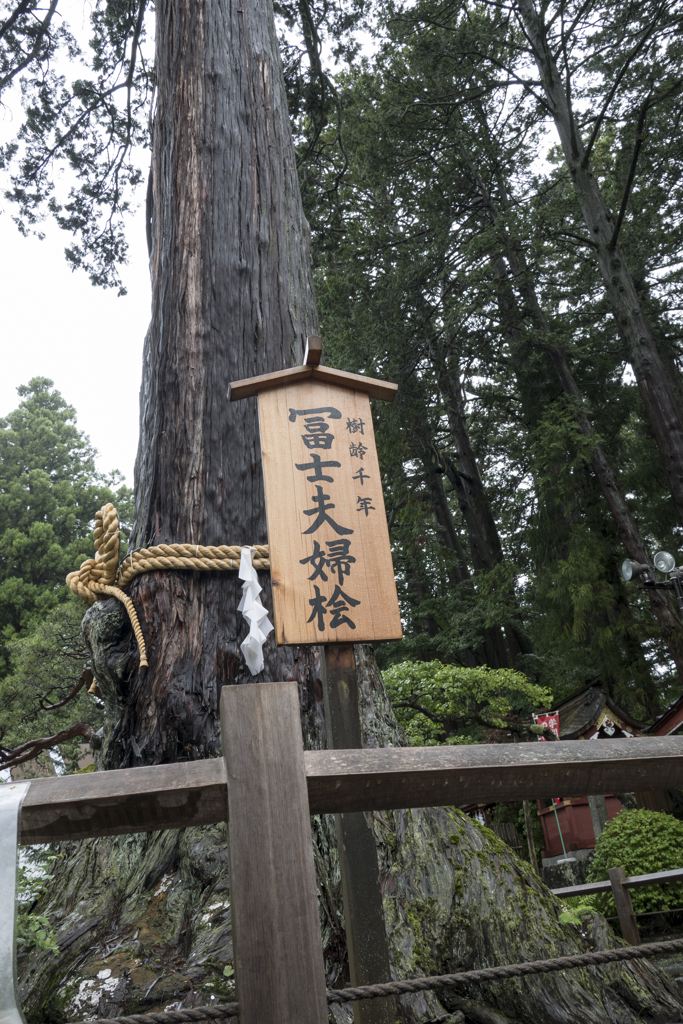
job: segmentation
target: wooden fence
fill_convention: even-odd
[[[611,890],[614,898],[618,917],[623,937],[632,945],[640,945],[640,937],[637,922],[637,916],[634,912],[629,889],[636,887],[663,884],[683,878],[683,868],[637,876],[626,876],[623,867],[616,867],[609,870],[609,880],[598,881],[574,886],[555,888],[550,891],[557,897],[576,897],[607,892]]]
[[[294,682],[224,687],[221,694],[221,724],[224,759],[33,780],[24,800],[19,827],[19,842],[26,844],[184,827],[228,820],[235,964],[242,1024],[327,1024],[328,1016],[310,826],[310,814],[514,801],[528,799],[683,786],[683,737],[612,740],[606,744],[569,742],[451,747],[303,751],[298,688]]]

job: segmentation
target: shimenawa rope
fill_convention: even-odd
[[[455,974],[408,979],[374,985],[326,991],[328,1004],[346,1002],[439,989],[465,983],[500,980],[513,977],[547,973],[594,965],[647,958],[673,952],[683,951],[683,939],[597,951],[576,955],[468,971]],[[239,1015],[239,1003],[213,1005],[185,1010],[160,1012],[90,1020],[87,1024],[184,1024],[190,1022],[219,1019]]]
[[[148,666],[145,643],[133,601],[122,590],[136,575],[151,571],[164,570],[223,571],[240,569],[241,545],[207,546],[183,543],[145,548],[130,552],[119,566],[119,542],[120,534],[118,514],[112,503],[108,503],[96,513],[94,535],[96,556],[83,562],[79,569],[66,577],[66,584],[90,606],[101,596],[114,596],[125,605],[134,631],[140,654],[140,667]],[[252,549],[252,563],[255,569],[270,569],[268,545],[254,545]]]

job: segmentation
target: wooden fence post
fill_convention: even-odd
[[[611,885],[623,938],[632,945],[640,945],[640,938],[631,898],[630,893],[624,885],[626,876],[623,866],[609,868],[608,874]]]
[[[390,981],[391,977],[387,938],[379,880],[379,869],[374,836],[363,812],[349,812],[334,815],[340,863],[345,924],[351,985],[358,986]],[[348,643],[320,647],[325,706],[328,748],[341,750],[362,748],[358,685],[353,646]],[[394,997],[353,1002],[354,1024],[394,1024],[396,1017],[396,1001]]]
[[[228,780],[229,846],[235,972],[241,1024],[327,1024],[328,1012],[311,833],[310,814],[304,765],[298,687],[295,681],[223,686],[221,694],[221,735]]]
[[[529,801],[524,799],[523,807],[525,826],[530,862],[537,875],[541,874],[539,867],[536,848],[533,836],[532,825],[532,820]]]
[[[594,833],[596,841],[602,833],[609,822],[605,796],[603,795],[589,795],[587,798],[591,816]]]

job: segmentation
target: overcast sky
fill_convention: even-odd
[[[121,274],[129,294],[119,299],[115,291],[92,287],[85,272],[70,272],[63,253],[72,236],[59,230],[49,218],[42,227],[48,237],[42,242],[35,237],[23,238],[11,220],[13,208],[4,198],[0,203],[0,349],[2,356],[0,379],[0,418],[15,408],[20,400],[15,389],[37,375],[51,378],[66,400],[76,408],[78,427],[88,435],[99,453],[98,468],[106,472],[119,468],[131,486],[138,435],[138,401],[141,373],[142,342],[149,322],[151,295],[142,206],[129,216],[127,229],[130,261]],[[62,0],[58,10],[85,50],[89,39],[92,4],[83,0]],[[0,109],[0,142],[12,139],[22,119],[20,92],[16,86],[3,95],[3,105]],[[70,79],[83,72],[81,66],[69,63],[62,54],[54,65]],[[149,166],[149,153],[138,154],[145,169]],[[135,199],[144,202],[145,184],[139,188]],[[1,177],[0,187],[7,185],[7,177]]]
[[[118,298],[115,291],[92,287],[85,272],[71,272],[62,253],[70,236],[47,224],[48,237],[44,241],[20,236],[7,211],[0,218],[0,274],[2,354],[2,372],[0,376],[0,416],[4,416],[19,404],[16,388],[36,376],[50,377],[68,402],[76,408],[78,427],[89,435],[99,453],[98,468],[104,471],[120,469],[131,486],[138,435],[138,398],[141,374],[142,345],[150,314],[150,288],[143,215],[141,209],[129,219],[130,264],[122,272],[128,295]]]

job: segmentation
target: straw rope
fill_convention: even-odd
[[[132,552],[119,564],[120,531],[117,511],[111,502],[96,512],[94,535],[96,556],[82,563],[79,569],[66,577],[66,584],[89,605],[105,596],[113,596],[124,604],[133,628],[140,655],[140,668],[148,665],[144,639],[135,608],[132,601],[121,588],[127,586],[136,576],[146,572],[164,570],[223,571],[239,569],[241,554],[241,545],[205,546],[181,543],[140,549]],[[268,545],[252,546],[252,563],[255,569],[269,570],[270,566]]]

